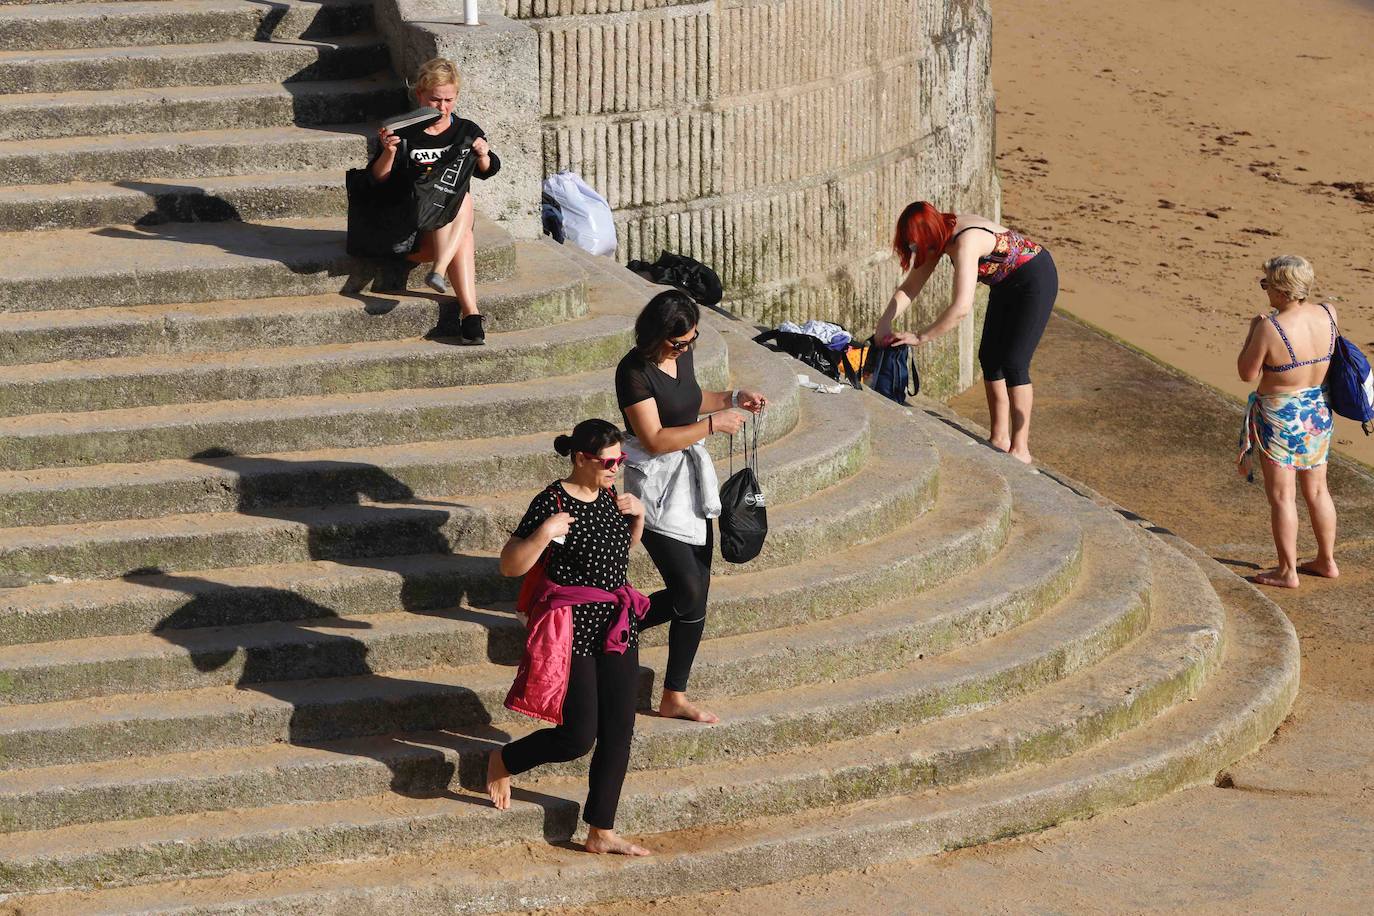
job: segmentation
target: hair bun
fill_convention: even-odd
[[[566,457],[570,455],[573,449],[573,440],[571,436],[564,434],[560,434],[554,438],[554,449],[560,455]]]

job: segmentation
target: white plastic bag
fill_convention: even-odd
[[[543,191],[557,202],[561,209],[565,238],[590,253],[598,255],[613,255],[617,247],[616,232],[611,210],[606,199],[590,186],[577,174],[571,171],[562,171],[546,179],[543,184]]]

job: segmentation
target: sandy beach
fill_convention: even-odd
[[[1374,88],[1374,4],[1364,0],[1245,0],[1158,0],[1107,4],[1082,0],[994,0],[994,66],[1005,221],[1052,245],[1064,284],[1058,306],[1228,393],[1244,397],[1250,389],[1236,377],[1234,363],[1250,317],[1268,307],[1257,285],[1262,261],[1275,254],[1299,253],[1315,263],[1321,296],[1337,305],[1344,333],[1368,353],[1374,352]],[[1338,419],[1337,448],[1374,466],[1374,443],[1352,423]]]

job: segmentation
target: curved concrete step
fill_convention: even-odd
[[[164,914],[346,912],[403,910],[415,914],[496,913],[627,899],[648,899],[722,890],[720,875],[730,874],[730,887],[764,884],[849,868],[856,862],[893,863],[1041,829],[1212,781],[1217,771],[1265,742],[1287,713],[1297,690],[1299,660],[1296,636],[1283,613],[1230,573],[1213,565],[1206,572],[1225,599],[1226,660],[1193,702],[1183,703],[1100,746],[991,779],[877,800],[845,801],[854,794],[835,790],[811,810],[661,834],[649,841],[659,853],[651,858],[614,861],[534,840],[530,846],[498,853],[522,861],[519,878],[491,875],[492,848],[433,844],[422,852],[229,876],[83,893],[19,898],[27,914],[56,914],[133,911]],[[496,820],[488,834],[493,844],[508,840],[515,829],[547,823],[551,815],[522,800],[519,814],[483,812]],[[1014,752],[1036,746],[1035,741],[1014,742],[1026,723],[1011,721],[1007,731],[988,731],[998,746]],[[1118,698],[1116,709],[1134,721],[1143,705]],[[573,805],[558,820],[565,829],[573,827]],[[702,810],[719,809],[720,800],[711,799]]]
[[[484,748],[475,732],[472,739],[437,734],[409,736],[403,741],[385,738],[354,739],[321,746],[270,745],[131,761],[123,760],[13,772],[0,777],[0,830],[49,828],[93,820],[125,819],[237,806],[250,797],[258,804],[318,801],[396,790],[408,795],[440,792],[461,768],[466,785],[473,785]],[[880,614],[853,614],[848,632],[827,633],[823,627],[801,633],[812,645],[798,653],[797,662],[813,667],[822,660],[827,639],[851,656],[883,645],[883,658],[890,662],[894,646],[913,659],[924,644],[928,655],[1013,625],[1053,604],[1071,585],[1077,566],[1078,533],[1062,525],[1020,533],[993,565],[952,583],[938,584],[922,596],[907,595]],[[481,645],[469,648],[493,657],[518,654],[522,630],[506,617],[488,632],[491,621],[472,611],[466,628],[481,631]],[[242,640],[216,643],[216,632],[197,634],[203,641],[145,645],[145,659],[170,658],[177,652],[227,657],[242,647]],[[652,748],[673,740],[671,723],[646,719],[633,765],[645,769],[668,752]],[[344,631],[369,645],[394,642],[397,630],[435,635],[445,623],[458,625],[460,615],[417,619],[373,640],[373,630]],[[872,657],[853,660],[853,674],[873,667]],[[280,634],[284,644],[299,645],[303,634]],[[386,616],[365,618],[369,624],[394,623]],[[760,631],[760,639],[776,641],[778,631]],[[795,670],[795,665],[773,662],[774,670]],[[269,665],[264,651],[253,667]],[[489,740],[503,740],[503,733],[491,730]],[[709,644],[732,651],[725,640]],[[766,648],[757,652],[761,664],[769,654]]]
[[[344,251],[345,235],[342,219],[326,218],[260,222],[173,223],[139,228],[114,227],[91,230],[61,230],[0,235],[0,312],[194,302],[234,298],[254,298],[361,291],[375,282],[381,289],[398,288],[406,268],[352,258]],[[514,251],[509,235],[479,216],[475,233],[478,282],[508,277],[513,269]]]
[[[530,494],[505,492],[386,502],[359,493],[354,503],[314,508],[264,508],[253,513],[208,513],[0,530],[0,574],[8,581],[38,582],[50,577],[74,579],[112,578],[151,568],[174,571],[320,560],[349,560],[361,557],[499,550],[524,513]],[[910,454],[914,467],[881,454],[853,476],[800,502],[772,508],[768,541],[749,568],[783,565],[813,556],[837,544],[861,543],[885,533],[894,521],[914,517],[933,503],[937,475],[933,450]],[[653,567],[646,554],[636,552],[631,559],[631,581],[645,581]],[[727,575],[743,567],[727,567],[718,574]]]
[[[0,591],[0,639],[11,644],[150,632],[172,617],[183,627],[208,627],[339,616],[362,616],[392,609],[425,612],[453,608],[456,597],[479,603],[514,599],[516,582],[498,575],[492,556],[414,555],[363,559],[346,563],[319,561],[41,585]],[[880,540],[835,551],[798,567],[756,570],[718,580],[711,591],[707,633],[713,636],[846,613],[851,605],[833,600],[838,589],[858,603],[886,601],[905,591],[922,589],[987,559],[1003,545],[1009,524],[1010,496],[1004,487],[991,485],[981,490],[941,494],[931,511]],[[646,634],[647,645],[663,638],[658,630]]]
[[[1191,604],[1168,615],[1130,652],[1111,657],[1095,669],[1055,683],[1041,692],[949,722],[937,722],[799,749],[795,738],[768,756],[630,774],[617,823],[630,833],[722,824],[742,818],[771,816],[949,784],[1078,751],[1144,721],[1194,693],[1219,651],[1219,619],[1205,617]],[[97,871],[105,881],[138,881],[231,868],[241,870],[300,864],[303,849],[326,850],[321,858],[371,856],[443,842],[458,847],[565,837],[573,832],[582,779],[569,775],[526,781],[519,787],[541,800],[502,814],[481,805],[459,805],[451,798],[407,800],[390,796],[180,817],[151,818],[132,824],[70,827],[6,838],[18,855],[4,874],[12,887],[47,880],[59,872],[65,880],[87,882]],[[666,721],[679,734],[720,732]]]
[[[61,184],[68,182],[117,182],[136,189],[151,176],[156,182],[172,178],[188,181],[204,177],[309,170],[337,172],[341,183],[344,170],[367,163],[367,137],[377,130],[372,124],[320,127],[279,127],[248,130],[214,130],[175,134],[150,133],[114,136],[0,142],[0,186]]]
[[[0,415],[75,412],[221,401],[227,391],[250,400],[336,395],[399,389],[448,388],[498,383],[511,379],[567,375],[616,365],[634,343],[633,329],[621,315],[605,315],[549,326],[513,331],[490,327],[484,347],[458,347],[456,341],[414,339],[234,350],[230,352],[156,356],[145,355],[99,360],[76,360],[0,368]]]
[[[378,501],[449,495],[456,492],[534,491],[567,472],[567,460],[551,450],[555,430],[530,435],[301,452],[0,472],[0,526],[11,527],[154,518],[181,514],[237,512],[253,514],[266,509],[356,502],[361,494]],[[803,404],[800,423],[777,440],[762,445],[759,462],[769,498],[779,504],[793,501],[854,474],[871,453],[867,415],[861,411],[816,415],[814,405]],[[718,438],[712,444],[720,457],[716,467],[722,481],[740,460],[726,457],[727,441]]]
[[[413,338],[450,329],[458,320],[456,299],[424,291],[325,295],[202,302],[198,303],[0,313],[0,366],[111,358],[229,351],[254,341],[266,345],[288,341],[297,346]],[[489,318],[492,331],[520,330],[548,326],[584,317],[588,313],[585,273],[552,242],[515,241],[514,269],[509,277],[478,284],[479,310]]]
[[[309,81],[239,85],[183,86],[147,89],[115,88],[0,95],[0,140],[25,140],[159,132],[181,132],[300,125],[355,124],[379,119],[408,107],[408,89],[388,71],[342,81]]]
[[[346,213],[346,193],[340,168],[259,175],[214,176],[188,180],[152,178],[113,183],[77,182],[48,185],[0,186],[0,232],[59,229],[78,229],[117,225],[163,224],[169,222],[216,222],[234,220],[249,222],[295,218],[335,217]]]
[[[0,94],[74,91],[102,86],[135,88],[291,82],[305,80],[333,80],[360,77],[386,68],[391,64],[385,42],[375,33],[367,32],[324,39],[233,40],[208,43],[81,49],[0,51]]]
[[[315,38],[348,34],[372,27],[372,4],[363,0],[272,0],[271,4],[239,0],[166,0],[162,2],[123,1],[106,3],[76,3],[0,6],[0,50],[47,50],[142,45],[184,44],[207,41]]]
[[[525,434],[564,426],[570,417],[616,417],[612,370],[471,388],[378,392],[336,396],[201,404],[191,408],[179,405],[66,415],[0,418],[0,435],[6,442],[0,465],[15,470],[81,464],[116,463],[190,457],[212,449],[242,455]],[[727,377],[726,350],[720,336],[704,334],[697,352],[697,376],[704,386],[723,388]],[[770,419],[783,413],[769,409]]]
[[[247,689],[208,687],[166,695],[121,695],[0,709],[0,765],[8,769],[282,741],[297,744],[368,735],[524,722],[501,706],[514,669],[487,663],[321,680],[259,683]],[[1121,575],[1103,577],[1085,567],[1078,588],[1052,614],[1026,625],[1009,638],[952,652],[947,659],[920,659],[901,669],[802,688],[715,699],[723,724],[711,729],[670,730],[658,759],[685,754],[681,759],[786,749],[806,734],[811,743],[864,734],[886,723],[910,723],[1034,688],[1094,662],[1135,635],[1147,620],[1143,591],[1149,587],[1148,568],[1104,549],[1112,563],[1126,566]],[[1061,561],[1025,578],[1014,575],[1018,595],[1047,597],[1056,592],[1066,568]],[[982,598],[966,612],[975,617],[996,607]],[[1039,609],[1032,599],[1018,613],[1028,615]],[[1018,612],[1014,600],[1007,612],[1014,620]]]

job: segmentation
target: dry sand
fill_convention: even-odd
[[[1064,284],[1060,307],[1232,395],[1245,396],[1233,364],[1249,319],[1266,305],[1257,285],[1261,261],[1293,251],[1314,260],[1323,294],[1337,303],[1349,337],[1374,352],[1374,3],[1350,0],[1129,0],[995,0],[994,56],[1006,221],[1053,246]],[[751,916],[757,913],[1374,913],[1374,538],[1374,478],[1350,465],[1330,474],[1343,524],[1337,552],[1346,574],[1336,582],[1307,580],[1298,592],[1268,592],[1293,619],[1303,644],[1303,685],[1293,714],[1271,743],[1230,769],[1234,787],[1197,789],[1032,836],[926,859],[735,892],[590,908],[576,913]],[[1063,319],[1052,323],[1036,362],[1037,418],[1031,445],[1039,458],[1185,537],[1243,574],[1272,558],[1262,491],[1235,478],[1231,463],[1239,409],[1211,392]],[[1374,442],[1339,420],[1338,447],[1374,465]],[[953,405],[985,422],[981,393],[975,389]],[[1332,184],[1367,182],[1370,202]]]
[[[1321,295],[1338,305],[1344,332],[1367,352],[1374,352],[1374,3],[1367,0],[1156,0],[1110,3],[1093,0],[993,0],[999,155],[1004,185],[1004,221],[1052,245],[1064,284],[1059,306],[1227,392],[1243,397],[1250,389],[1236,378],[1234,363],[1250,317],[1268,308],[1258,283],[1262,260],[1280,253],[1301,253],[1316,266]],[[1352,422],[1338,421],[1338,447],[1374,466],[1374,444]]]

